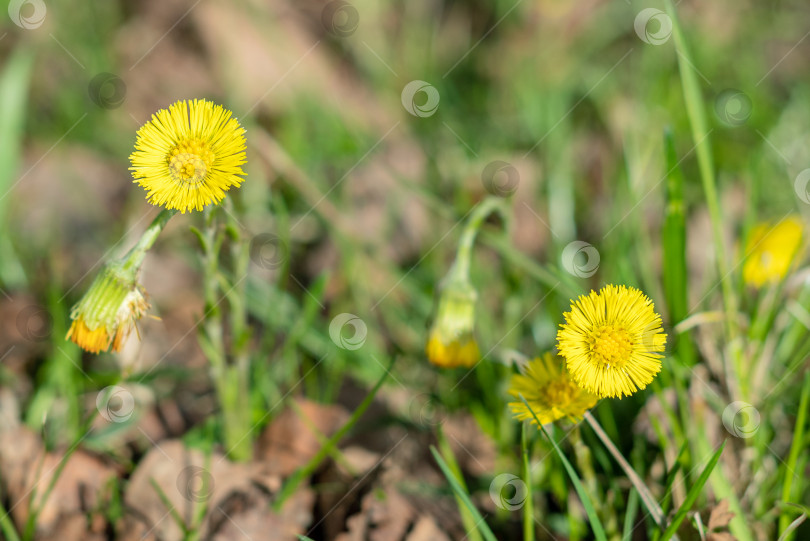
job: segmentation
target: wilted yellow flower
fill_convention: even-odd
[[[583,295],[571,303],[571,311],[564,314],[566,323],[562,325],[557,335],[559,353],[566,359],[568,370],[576,383],[601,398],[629,396],[649,384],[661,369],[661,352],[665,350],[666,336],[662,331],[661,317],[655,313],[653,302],[639,290],[623,286],[607,285],[598,292],[591,291],[590,295]]]
[[[480,352],[474,337],[475,307],[477,296],[476,292],[469,282],[452,280],[443,287],[440,296],[435,320],[431,329],[426,349],[427,358],[435,365],[446,368],[461,367],[469,367],[475,364],[480,358]]]
[[[219,203],[231,186],[240,186],[244,173],[240,167],[246,162],[244,130],[229,110],[205,100],[177,101],[166,110],[162,109],[138,130],[134,153],[130,156],[132,175],[136,182],[147,190],[147,197],[150,203],[170,209],[177,209],[182,213],[193,210],[201,210],[210,203]]]
[[[148,310],[149,306],[142,288],[129,278],[129,272],[123,270],[120,263],[111,263],[98,275],[84,297],[71,310],[72,323],[66,337],[87,351],[94,353],[108,350],[111,346],[114,351],[119,351],[138,320]]]
[[[746,248],[746,258],[743,268],[743,278],[746,283],[756,287],[760,287],[767,283],[777,283],[785,277],[798,253],[803,239],[803,224],[797,216],[790,216],[775,225],[768,223],[762,223],[756,226],[750,233]]]
[[[568,418],[574,421],[581,419],[585,412],[596,404],[597,397],[579,386],[573,381],[564,366],[565,359],[547,352],[546,354],[529,362],[526,367],[525,374],[516,374],[512,376],[509,394],[518,399],[522,396],[530,406],[532,411],[521,401],[508,403],[515,418],[522,421],[528,419],[537,425],[532,410],[541,424],[547,424],[562,418]]]

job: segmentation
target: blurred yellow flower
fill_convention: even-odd
[[[66,337],[88,352],[95,353],[108,350],[111,346],[114,351],[120,351],[125,341],[137,322],[148,310],[149,306],[142,288],[128,278],[128,272],[121,269],[121,264],[114,263],[106,266],[96,278],[84,297],[71,310],[72,323]]]
[[[528,419],[536,425],[532,410],[541,424],[547,424],[562,418],[568,418],[574,421],[581,419],[585,412],[596,404],[597,397],[576,384],[564,367],[565,360],[550,353],[546,354],[529,362],[526,367],[525,374],[516,374],[512,376],[509,394],[518,399],[522,396],[529,405],[532,411],[522,401],[510,402],[509,406],[515,418],[522,421]]]
[[[803,224],[797,216],[790,216],[775,225],[771,223],[762,223],[758,225],[751,231],[746,247],[746,257],[743,269],[743,278],[744,282],[755,287],[760,287],[768,283],[778,283],[787,275],[800,249],[803,238]]]
[[[662,331],[661,317],[655,313],[653,302],[637,289],[623,286],[607,285],[598,292],[591,291],[589,295],[583,295],[571,303],[571,311],[564,314],[566,322],[557,333],[559,353],[566,359],[568,370],[576,383],[601,398],[629,396],[648,385],[661,369],[661,352],[665,350],[666,336]]]
[[[430,331],[429,339],[426,348],[427,358],[434,364],[443,368],[464,367],[473,366],[480,358],[480,352],[474,337],[475,307],[477,293],[468,282],[452,280],[443,287],[440,296],[435,320]]]
[[[182,213],[193,210],[199,211],[211,203],[219,203],[232,186],[239,186],[245,173],[240,168],[246,162],[244,130],[229,110],[205,100],[183,100],[157,112],[151,119],[139,129],[134,151],[130,157],[132,175],[136,182],[147,190],[147,197],[150,203],[170,209],[177,209]]]

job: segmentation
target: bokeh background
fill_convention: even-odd
[[[177,539],[180,531],[148,479],[154,478],[177,505],[182,457],[218,432],[217,405],[197,329],[204,312],[199,255],[191,226],[201,226],[200,215],[176,216],[148,257],[141,277],[154,308],[121,354],[88,355],[64,340],[71,310],[105,260],[124,253],[157,213],[127,172],[136,131],[156,111],[179,99],[208,98],[231,109],[248,132],[247,180],[232,198],[252,255],[246,286],[253,335],[250,409],[259,449],[253,463],[223,470],[208,468],[223,513],[205,520],[204,539],[294,539],[296,533],[323,539],[458,539],[464,535],[455,502],[427,449],[441,425],[472,491],[503,539],[520,539],[520,518],[487,494],[493,476],[516,471],[519,428],[506,411],[509,350],[532,356],[553,347],[558,323],[572,296],[609,282],[642,288],[663,312],[661,229],[666,195],[665,130],[671,132],[685,181],[690,313],[718,311],[720,301],[711,235],[668,17],[661,2],[523,0],[374,2],[270,1],[85,2],[12,0],[0,20],[0,386],[2,500],[16,524],[25,524],[29,504],[18,505],[37,474],[40,454],[52,465],[81,439],[37,524],[37,535],[49,539]],[[705,101],[731,267],[738,274],[744,233],[757,221],[806,212],[810,199],[801,172],[810,167],[810,39],[810,6],[800,1],[682,1],[676,5]],[[427,363],[423,352],[437,285],[453,258],[462,221],[474,204],[490,194],[509,197],[513,216],[486,224],[474,259],[473,281],[479,288],[477,335],[488,361],[472,371],[441,372]],[[646,475],[660,479],[680,445],[661,450],[654,422],[664,392],[599,405],[599,417],[613,439]],[[294,512],[271,515],[256,511],[320,445],[316,433],[334,433],[393,361],[393,368],[375,402],[341,449],[295,494]],[[561,468],[550,455],[542,468],[539,539],[588,538]],[[745,507],[745,520],[758,539],[773,539],[771,500],[758,497],[780,489],[734,473],[738,462],[723,465]],[[790,442],[801,376],[780,384],[786,403],[768,418],[771,454],[756,464],[777,473]],[[689,396],[708,412],[707,431],[713,444],[729,437],[711,393],[723,393],[723,374],[697,365]],[[115,384],[126,390],[125,424],[98,418],[87,435],[82,427],[102,388]],[[618,473],[604,453],[596,452],[600,477]],[[725,344],[707,331],[705,348],[721,356]],[[329,328],[339,314],[350,314],[348,328]],[[717,501],[708,488],[699,503],[707,511]],[[737,281],[735,288],[745,306],[751,294]],[[293,449],[279,466],[281,442]],[[249,488],[226,491],[228,480]]]

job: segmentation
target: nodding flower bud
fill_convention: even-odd
[[[66,337],[88,352],[97,353],[108,350],[112,347],[113,351],[120,351],[123,345],[136,323],[150,307],[143,289],[136,281],[136,273],[128,270],[118,261],[106,265],[84,296],[71,310],[72,323]]]
[[[442,287],[440,295],[435,319],[432,326],[426,348],[426,354],[431,363],[444,368],[463,367],[472,367],[480,358],[480,352],[474,336],[475,312],[475,306],[477,299],[477,293],[468,280],[451,280]]]

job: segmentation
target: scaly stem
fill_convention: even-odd
[[[211,375],[222,411],[221,426],[227,455],[235,461],[248,461],[252,456],[252,442],[250,425],[248,357],[243,339],[244,329],[243,323],[244,291],[232,286],[220,271],[220,252],[225,239],[224,231],[220,229],[213,210],[205,212],[206,227],[201,235],[203,250],[203,283],[205,302],[205,319],[200,343],[211,365]],[[219,306],[223,299],[220,294],[228,298],[231,317],[232,331],[235,343],[229,352],[235,355],[235,364],[229,366],[224,336],[225,321]],[[237,265],[241,268],[243,264],[241,257]],[[240,243],[238,238],[233,242]]]
[[[165,226],[171,218],[177,211],[175,210],[163,209],[144,232],[136,245],[126,254],[122,260],[123,270],[129,272],[136,272],[140,267],[147,252],[152,246]]]
[[[469,281],[469,273],[472,251],[476,237],[486,217],[493,212],[498,212],[506,219],[508,215],[504,207],[505,203],[504,199],[499,197],[491,196],[485,199],[472,210],[460,238],[456,258],[448,275],[448,280],[456,280]]]

